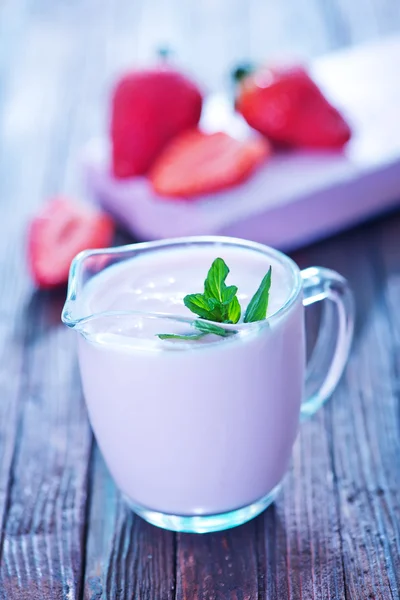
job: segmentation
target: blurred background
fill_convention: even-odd
[[[192,72],[197,81],[208,89],[216,90],[228,84],[230,70],[239,61],[246,59],[260,61],[273,56],[289,55],[306,60],[345,47],[380,38],[400,30],[400,3],[395,0],[234,0],[12,0],[1,0],[0,7],[0,87],[1,195],[3,199],[10,193],[10,185],[29,204],[37,194],[52,194],[60,190],[74,194],[79,173],[71,168],[84,141],[104,130],[110,86],[117,74],[134,64],[151,62],[159,46],[168,46],[173,50],[176,61]]]
[[[46,200],[61,193],[72,198],[85,198],[88,194],[82,182],[81,155],[88,141],[108,133],[111,89],[121,73],[133,66],[153,65],[159,48],[170,48],[175,67],[191,74],[204,93],[225,91],[233,102],[231,72],[236,65],[244,61],[259,63],[277,58],[286,58],[306,63],[322,55],[355,45],[379,40],[400,32],[400,3],[396,0],[208,0],[202,2],[175,0],[2,0],[0,10],[0,196],[7,215],[7,230],[18,240],[17,253],[23,253],[24,232],[30,218]],[[368,73],[368,86],[373,81],[376,71]],[[400,72],[393,69],[394,80]]]

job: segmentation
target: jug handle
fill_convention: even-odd
[[[309,306],[317,302],[323,302],[322,316],[316,343],[306,369],[305,388],[304,398],[301,408],[301,420],[305,420],[315,414],[331,395],[338,384],[348,358],[353,336],[354,324],[354,300],[352,292],[345,278],[333,270],[320,267],[310,267],[301,272],[303,283],[303,303],[305,307]]]

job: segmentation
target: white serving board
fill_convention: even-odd
[[[292,152],[277,154],[245,183],[229,190],[190,201],[169,200],[155,196],[145,177],[118,181],[110,175],[108,153],[95,142],[87,148],[84,159],[85,174],[90,190],[98,202],[117,217],[138,237],[145,240],[190,235],[216,234],[236,236],[266,243],[284,249],[291,249],[325,236],[400,204],[400,35],[376,43],[338,52],[314,61],[310,67],[311,73],[326,94],[348,119],[354,132],[352,139],[343,152]],[[202,122],[204,128],[210,130],[225,130],[238,137],[249,134],[247,126],[241,118],[233,113],[226,97],[214,96],[208,101]]]

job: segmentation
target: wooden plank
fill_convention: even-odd
[[[29,14],[28,7],[28,0],[21,0],[17,3],[10,0],[4,0],[0,5],[0,38],[1,42],[0,63],[0,77],[2,84],[0,91],[0,99],[7,81],[7,77],[15,56],[20,46],[21,38],[26,26],[26,20]]]
[[[152,527],[137,517],[125,506],[108,472],[97,448],[94,453],[93,476],[94,485],[92,491],[88,527],[89,534],[86,551],[86,558],[84,599],[95,600],[113,598],[145,598],[149,600],[172,600],[174,596],[175,579],[174,534]]]
[[[356,340],[344,380],[328,409],[329,417],[327,421],[333,459],[333,468],[338,496],[339,524],[347,599],[365,598],[384,599],[399,597],[399,500],[395,492],[399,489],[400,477],[398,458],[400,449],[397,413],[396,383],[392,368],[393,337],[386,307],[382,302],[382,292],[386,284],[382,274],[378,233],[380,224],[364,227],[314,247],[307,256],[345,274],[356,293],[358,320]],[[400,218],[396,220],[397,237],[400,235]]]
[[[78,105],[82,88],[80,76],[82,51],[91,38],[75,24],[85,15],[88,4],[81,3],[64,12],[49,4],[41,4],[36,13],[30,15],[9,74],[8,83],[3,97],[4,115],[1,125],[2,144],[7,150],[2,157],[1,190],[8,207],[4,209],[3,231],[13,235],[8,285],[11,294],[17,285],[18,295],[1,297],[2,309],[12,332],[7,341],[7,349],[16,348],[22,359],[13,366],[11,350],[1,365],[1,381],[8,379],[10,388],[1,407],[2,415],[9,406],[8,420],[0,419],[1,434],[5,441],[4,472],[0,471],[0,487],[11,474],[11,484],[0,505],[0,511],[6,509],[1,551],[0,598],[77,598],[80,594],[87,471],[91,437],[82,400],[73,349],[75,344],[74,336],[59,323],[63,296],[36,294],[28,302],[32,287],[22,266],[25,262],[24,238],[27,218],[46,195],[59,192],[65,169],[76,168],[67,161],[68,151],[73,152],[74,111]],[[13,451],[18,423],[18,443]],[[28,303],[26,311],[21,308]]]
[[[107,585],[105,598],[145,598],[151,600],[172,600],[174,596],[174,537],[172,533],[156,528],[146,523],[134,515],[122,502],[115,534],[113,549],[111,560],[110,578]]]
[[[323,12],[325,24],[327,32],[327,36],[330,41],[329,45],[331,50],[334,50],[351,44],[351,32],[347,18],[342,12],[338,4],[337,0],[327,0],[320,4],[321,11]]]
[[[400,262],[399,258],[400,250],[399,246],[400,232],[400,215],[396,214],[383,221],[379,230],[380,243],[382,262],[378,267],[378,271],[383,279],[382,287],[387,308],[391,331],[393,336],[392,355],[392,371],[394,378],[393,392],[399,399],[400,389],[399,383],[400,375],[400,316],[399,312],[400,292]]]
[[[305,60],[328,51],[331,47],[328,31],[329,25],[326,20],[320,2],[313,0],[293,0],[283,3],[278,0],[272,0],[268,2],[261,0],[252,0],[249,4],[250,18],[250,44],[251,50],[249,58],[258,61],[265,61],[285,57],[300,61]]]
[[[341,551],[340,523],[337,505],[338,495],[327,424],[330,418],[331,405],[336,399],[336,393],[316,416],[301,425],[299,435],[294,448],[291,468],[285,479],[281,496],[277,500],[274,507],[258,519],[259,568],[264,577],[259,579],[261,598],[271,600],[283,598],[312,600],[341,599],[345,597],[345,587]],[[320,311],[317,305],[306,310],[307,336],[311,341],[310,350],[315,340],[319,321]],[[315,263],[312,250],[307,249],[292,256],[302,269]],[[324,245],[318,251],[319,260],[324,257]]]
[[[398,32],[400,27],[400,4],[391,0],[374,0],[375,11],[378,23],[378,27],[380,35],[387,35],[393,33]]]
[[[42,57],[29,54],[30,44],[35,43],[34,32],[25,30],[22,26],[23,19],[18,18],[12,13],[3,13],[4,20],[2,24],[6,29],[9,18],[19,26],[10,28],[15,34],[13,51],[7,54],[9,62],[7,71],[3,71],[1,95],[0,134],[2,152],[0,156],[0,193],[2,204],[1,267],[2,271],[0,305],[1,350],[0,377],[2,396],[0,408],[0,525],[2,524],[8,499],[8,487],[19,414],[20,379],[24,363],[24,325],[21,314],[32,288],[23,266],[25,262],[25,250],[24,243],[27,215],[41,200],[45,185],[45,173],[52,151],[52,137],[55,113],[60,99],[56,92],[65,93],[60,84],[60,79],[54,71],[57,61],[60,67],[63,59],[69,60],[70,56],[64,50],[64,56],[60,56],[60,46],[53,49],[52,60],[47,61],[47,69],[42,68],[34,83],[32,75]]]
[[[96,445],[93,451],[93,459],[91,463],[91,482],[95,481],[95,488],[91,490],[88,500],[89,504],[87,527],[87,537],[85,551],[84,589],[84,597],[88,600],[97,600],[105,597],[105,590],[111,565],[110,561],[114,540],[114,534],[117,521],[118,503],[118,493]]]
[[[22,274],[16,276],[14,271],[17,266],[16,261],[21,260],[21,253],[17,251],[14,244],[9,244],[6,248],[3,240],[0,251],[3,257],[1,268],[2,275],[0,295],[1,299],[0,321],[0,392],[2,400],[0,404],[0,555],[1,557],[2,533],[4,520],[8,499],[11,466],[14,452],[14,447],[17,433],[18,413],[19,380],[23,367],[23,352],[20,342],[23,335],[17,321],[26,291],[26,281]]]
[[[184,534],[177,534],[177,591],[176,600],[255,600],[258,596],[258,573],[255,520],[242,527],[214,534],[199,536]]]
[[[151,527],[133,514],[123,503],[96,447],[94,451],[88,511],[88,522],[85,546],[84,599],[91,600],[114,598],[142,598],[158,600],[173,600],[175,587],[174,534]],[[97,38],[102,42],[96,48],[98,61],[105,65],[101,74],[93,70],[93,63],[90,56],[87,60],[93,71],[88,70],[86,74],[87,85],[85,105],[79,119],[78,136],[88,137],[107,128],[107,112],[105,108],[113,81],[118,72],[140,62],[150,60],[154,45],[165,41],[163,31],[168,32],[171,22],[163,24],[163,11],[153,13],[158,4],[152,3],[146,12],[146,4],[121,2],[111,2],[106,6],[97,30]],[[154,36],[145,36],[151,31],[152,15],[157,18],[161,32],[155,28]],[[132,240],[122,234],[118,238],[118,243],[127,243]],[[64,184],[74,190],[74,181],[72,176]],[[90,129],[85,121],[88,114],[92,115]]]
[[[277,501],[273,510],[267,512],[258,521],[260,571],[264,576],[260,581],[261,597],[270,600],[280,598],[312,600],[340,599],[344,597],[344,580],[341,553],[341,543],[339,529],[339,518],[337,513],[335,481],[326,427],[326,410],[303,425],[294,450],[292,467],[284,483],[282,496]]]
[[[348,43],[355,44],[393,33],[398,31],[400,27],[400,4],[391,0],[352,0],[352,3],[345,0],[330,0],[322,5],[327,15],[334,16],[334,23],[342,25],[342,31],[346,31]]]
[[[75,342],[72,332],[66,330],[59,322],[59,305],[47,296],[35,296],[25,316],[27,352],[21,398],[24,406],[14,464],[9,506],[6,518],[0,575],[0,587],[7,598],[30,598],[34,595],[44,598],[79,598],[83,530],[85,509],[87,470],[91,439],[77,376],[77,368],[73,350]]]
[[[251,36],[249,7],[248,3],[240,0],[233,0],[222,2],[216,2],[209,0],[202,2],[183,3],[179,0],[175,0],[176,12],[179,5],[184,12],[181,22],[183,26],[182,37],[184,44],[185,54],[188,58],[188,64],[206,93],[211,90],[220,91],[230,84],[230,74],[233,67],[238,63],[249,57]]]
[[[337,13],[341,14],[341,19],[346,25],[350,43],[353,44],[361,43],[376,38],[379,33],[378,25],[374,3],[374,0],[357,0],[350,2],[343,0],[335,0],[336,8]]]

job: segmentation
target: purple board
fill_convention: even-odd
[[[87,180],[94,197],[108,210],[114,214],[140,239],[153,239],[188,235],[219,234],[242,237],[288,249],[294,248],[327,235],[392,207],[400,201],[400,37],[391,37],[383,41],[340,52],[320,58],[311,64],[312,74],[330,99],[342,110],[351,124],[355,135],[343,152],[292,152],[277,154],[244,184],[219,193],[205,196],[193,201],[171,200],[155,196],[146,178],[117,181],[110,175],[108,151],[95,141],[86,149],[84,163]],[[222,129],[238,137],[249,134],[247,126],[240,117],[232,113],[228,99],[222,96],[212,96],[206,105],[202,122],[206,130]]]

